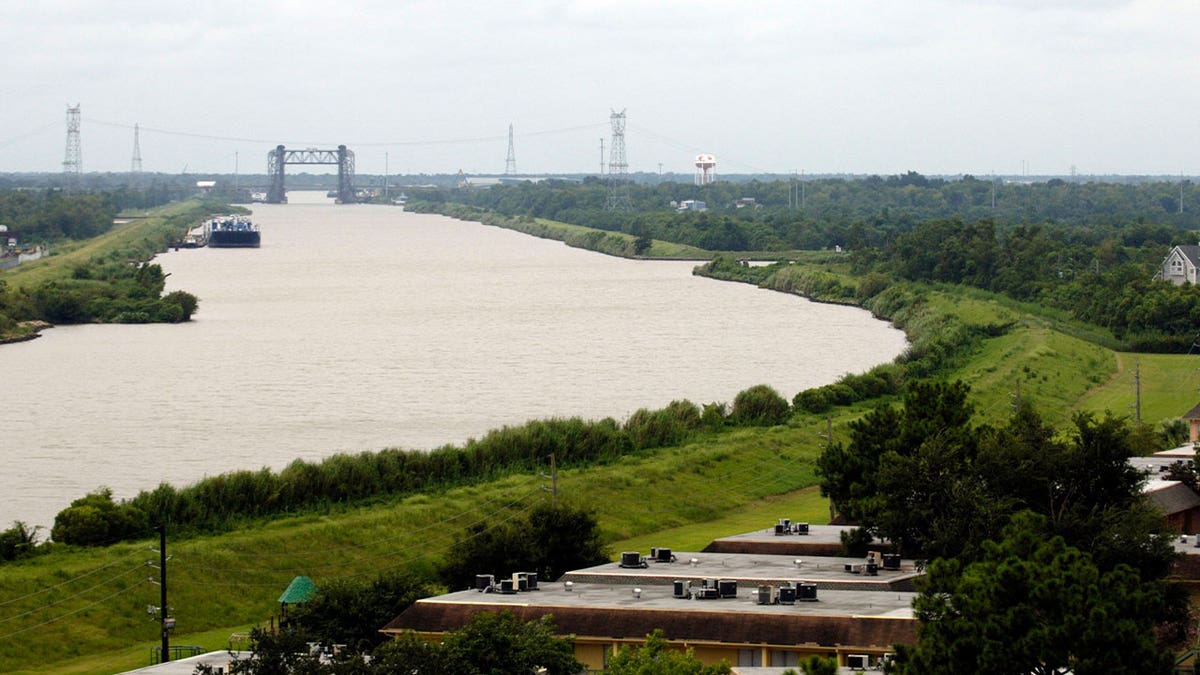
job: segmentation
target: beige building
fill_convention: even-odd
[[[692,650],[706,665],[726,661],[736,667],[792,667],[809,655],[835,656],[843,667],[876,667],[895,644],[915,641],[917,623],[912,613],[913,581],[919,575],[911,561],[875,556],[869,560],[832,557],[798,558],[794,556],[764,553],[669,552],[647,558],[623,553],[623,561],[570,572],[557,582],[536,584],[536,590],[515,590],[527,582],[505,583],[503,593],[484,576],[476,588],[420,600],[389,623],[382,631],[395,635],[410,631],[432,640],[464,626],[475,613],[508,611],[525,621],[552,614],[558,633],[575,637],[576,657],[591,670],[603,669],[614,651],[642,643],[648,633],[660,628],[671,646]],[[796,546],[824,546],[819,540],[835,537],[839,527],[816,528],[811,539],[801,536],[775,537],[768,531],[743,536],[749,541],[760,538],[770,545],[787,538]]]

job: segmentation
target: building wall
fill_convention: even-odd
[[[1174,249],[1163,262],[1161,266],[1161,274],[1162,278],[1176,285],[1182,285],[1186,283],[1196,283],[1196,269],[1179,250]]]

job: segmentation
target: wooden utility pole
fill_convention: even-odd
[[[1141,425],[1141,413],[1140,390],[1140,359],[1135,362],[1135,374],[1134,378],[1135,388],[1135,419],[1137,424]]]
[[[542,474],[543,477],[551,479],[551,486],[549,487],[543,485],[541,489],[550,491],[552,495],[552,502],[555,508],[557,508],[557,497],[558,493],[557,486],[557,475],[555,455],[552,453],[550,456],[550,475]]]

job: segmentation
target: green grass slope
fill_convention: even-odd
[[[363,507],[347,506],[332,514],[288,517],[224,535],[170,542],[170,601],[179,625],[172,643],[223,649],[230,633],[267,621],[277,609],[275,600],[295,575],[309,575],[318,585],[334,577],[373,576],[388,569],[428,569],[474,524],[504,522],[550,496],[544,489],[549,480],[537,475],[520,476]],[[781,516],[822,523],[829,507],[816,491],[815,461],[825,440],[826,415],[796,414],[786,426],[702,434],[683,446],[646,451],[604,465],[558,472],[559,498],[594,509],[615,553],[658,545],[684,550],[700,548],[714,537],[765,527]],[[114,672],[143,664],[158,641],[155,623],[147,618],[146,606],[158,602],[158,587],[145,580],[158,572],[144,564],[154,558],[151,539],[101,550],[65,551],[0,567],[0,672]],[[1124,371],[1118,376],[1118,356],[1088,337],[1087,330],[978,292],[954,287],[917,288],[922,301],[904,312],[904,321],[914,343],[951,324],[980,334],[941,376],[966,380],[973,388],[973,399],[984,420],[1001,421],[1008,413],[1016,388],[1056,424],[1065,423],[1074,409],[1124,409],[1121,394],[1133,357],[1123,354]],[[1142,358],[1143,402],[1156,415],[1175,414],[1171,402],[1196,391],[1194,366],[1188,380],[1169,376],[1191,362],[1182,357]],[[870,401],[829,412],[835,439],[845,438],[845,425],[882,401]],[[851,289],[856,284],[836,265],[827,265],[820,272],[842,277]]]

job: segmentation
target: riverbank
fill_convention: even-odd
[[[18,322],[13,329],[4,332],[0,332],[0,345],[10,343],[21,342],[36,339],[43,330],[53,327],[53,325],[45,321],[35,320]]]
[[[146,277],[138,278],[134,266],[151,261],[156,255],[167,250],[170,242],[178,240],[188,225],[221,206],[217,203],[192,200],[174,204],[118,219],[107,233],[87,240],[62,242],[55,246],[53,254],[0,273],[0,344],[31,340],[53,323],[78,323],[101,322],[137,323],[185,320],[195,305],[167,307],[146,295],[154,290],[155,280]],[[138,287],[131,287],[131,278]]]
[[[274,600],[295,574],[310,575],[319,585],[344,576],[369,576],[389,569],[427,570],[445,554],[457,533],[507,519],[546,497],[538,471],[402,498],[363,503],[329,503],[323,510],[247,524],[245,530],[171,542],[172,606],[180,609],[174,643],[224,648],[225,636],[252,623],[265,623],[277,606]],[[703,433],[683,444],[629,454],[602,465],[558,471],[559,498],[594,510],[614,551],[648,543],[685,550],[684,544],[748,529],[748,524],[783,517],[820,522],[826,503],[812,499],[816,463],[829,423],[835,442],[845,438],[847,425],[887,397],[833,405],[824,413],[796,412],[785,426]],[[973,386],[972,399],[985,422],[1006,417],[1014,383],[1020,378],[1023,394],[1058,424],[1069,414],[1061,401],[1077,402],[1116,368],[1101,348],[1055,329],[1037,316],[960,288],[891,283],[862,299],[862,306],[903,326],[912,345],[899,364],[920,374],[963,379]],[[63,551],[0,568],[0,636],[29,627],[19,645],[0,639],[0,672],[66,672],[72,667],[62,659],[82,659],[75,672],[111,672],[143,662],[157,638],[152,622],[135,619],[157,592],[141,581],[146,541],[97,550]],[[862,285],[832,262],[819,270],[858,294]],[[764,269],[761,284],[780,271]]]

